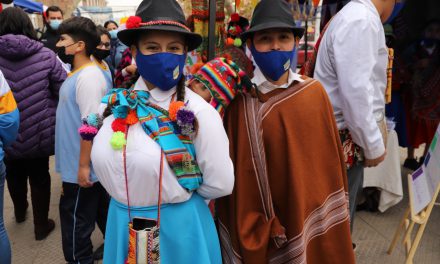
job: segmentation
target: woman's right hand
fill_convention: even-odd
[[[133,64],[128,66],[125,68],[125,71],[131,75],[135,74],[137,70],[137,66]]]

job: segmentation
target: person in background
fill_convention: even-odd
[[[123,52],[127,50],[127,46],[122,43],[117,37],[117,33],[119,32],[119,28],[118,24],[114,21],[110,20],[104,23],[104,28],[106,28],[110,35],[111,41],[110,55],[106,60],[111,69],[112,75],[114,75],[116,70],[118,67],[120,63],[123,56]]]
[[[0,13],[0,68],[9,84],[17,102],[21,118],[19,134],[16,142],[9,147],[5,149],[6,176],[9,190],[14,206],[15,219],[17,223],[25,222],[28,205],[27,194],[28,180],[30,185],[32,206],[33,210],[35,239],[42,240],[54,229],[55,224],[53,220],[48,218],[51,190],[51,177],[49,173],[49,156],[54,155],[55,131],[55,117],[60,87],[67,76],[54,52],[45,47],[37,39],[36,33],[28,16],[22,9],[15,7],[7,9]]]
[[[42,35],[40,39],[41,42],[43,42],[44,46],[54,51],[55,51],[55,46],[58,41],[60,37],[60,36],[57,31],[59,27],[63,20],[63,11],[57,6],[51,6],[47,8],[47,9],[43,14],[44,22],[46,30]]]
[[[235,62],[222,57],[218,57],[208,62],[199,69],[198,70],[194,68],[191,70],[197,71],[192,75],[192,79],[188,81],[188,85],[192,91],[196,93],[217,110],[222,118],[223,118],[225,110],[238,93],[251,91],[252,86],[252,82],[243,70],[241,70]],[[209,207],[214,217],[215,217],[215,201],[212,199],[209,203]]]
[[[362,190],[364,167],[375,167],[385,160],[387,130],[385,120],[385,91],[387,83],[388,50],[386,46],[383,24],[390,23],[399,12],[403,5],[400,0],[352,0],[332,19],[321,40],[315,66],[314,77],[322,83],[328,94],[332,103],[344,152],[349,188],[350,225],[352,231],[355,215],[358,193]],[[357,247],[353,243],[353,248]]]
[[[59,50],[58,55],[64,62],[72,65],[72,70],[60,89],[60,98],[56,115],[55,151],[56,169],[60,174],[62,179],[62,192],[59,205],[63,251],[65,259],[68,263],[81,263],[90,264],[94,262],[93,246],[90,237],[97,223],[100,230],[105,234],[107,208],[104,203],[108,200],[108,195],[96,177],[90,159],[91,143],[80,139],[77,131],[81,126],[84,118],[91,114],[97,112],[102,98],[107,90],[107,83],[102,73],[97,65],[91,61],[90,57],[100,42],[96,26],[90,19],[82,17],[73,17],[63,22],[59,28],[60,40],[56,45]]]
[[[403,98],[405,85],[411,77],[409,73],[402,57],[402,53],[398,49],[392,25],[387,23],[384,27],[387,48],[393,48],[394,50],[393,68],[387,70],[392,70],[392,87],[391,102],[387,104],[385,109],[386,117],[394,121],[395,123],[395,131],[397,131],[399,146],[406,149],[409,145],[407,127],[407,120]],[[405,165],[409,165],[407,161]]]
[[[224,263],[306,263],[310,264],[339,263],[350,264],[355,262],[351,243],[347,197],[347,183],[341,147],[331,105],[324,89],[320,83],[313,79],[298,75],[290,68],[297,45],[305,30],[296,26],[288,3],[283,0],[262,0],[256,6],[253,14],[250,28],[241,35],[250,50],[257,65],[252,81],[255,85],[251,93],[239,93],[226,109],[223,121],[230,141],[230,155],[234,164],[235,178],[235,188],[232,195],[215,200]]]
[[[110,54],[110,34],[105,28],[101,26],[97,26],[97,30],[98,34],[100,37],[100,42],[99,44],[94,51],[92,56],[92,60],[98,65],[104,76],[106,80],[108,89],[109,90],[113,88],[113,83],[112,74],[110,69],[106,61],[106,60]]]
[[[112,73],[105,59],[109,57],[110,51],[110,33],[102,26],[97,25],[97,33],[100,38],[100,43],[93,52],[91,59],[93,61],[97,64],[103,75],[107,83],[106,92],[110,91],[113,87]],[[94,260],[99,260],[103,258],[104,243],[94,251]],[[107,199],[105,199],[105,195],[103,195],[98,206],[100,208],[108,208],[109,204],[110,198],[107,193]],[[107,219],[107,210],[99,210],[98,213],[103,215],[98,216],[98,220]],[[102,233],[105,234],[105,229],[102,229]]]
[[[3,161],[4,157],[4,148],[11,144],[15,139],[18,133],[19,123],[19,112],[14,97],[6,80],[0,69],[0,253],[0,264],[11,264],[11,251],[10,244],[7,233],[5,229],[3,216],[4,198],[4,186],[6,173],[5,166]]]
[[[425,147],[423,154],[418,160],[415,156],[415,149],[419,148],[421,144],[429,144],[432,140],[440,120],[440,97],[439,93],[440,81],[440,19],[429,19],[425,24],[421,35],[417,38],[416,42],[408,47],[405,51],[403,56],[409,72],[410,79],[406,88],[403,92],[405,107],[407,118],[407,127],[409,143],[408,150],[408,156],[404,163],[404,167],[415,170],[421,166],[430,147]]]
[[[225,58],[219,57],[208,62],[195,72],[192,79],[187,83],[191,89],[214,107],[219,113],[223,117],[226,108],[239,92],[249,92],[252,87],[252,82],[245,72],[234,62]]]
[[[115,80],[114,78],[115,87],[122,88],[130,88],[129,85],[134,84],[133,80],[136,80],[139,76],[137,69],[136,61],[133,57],[131,50],[128,47],[123,53],[122,58],[119,65],[118,66],[115,73]]]

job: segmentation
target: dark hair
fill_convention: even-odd
[[[61,12],[62,15],[64,15],[63,11],[59,8],[61,7],[55,6],[50,6],[50,8],[49,6],[45,12],[46,18],[48,17],[50,11],[51,12]]]
[[[100,25],[98,25],[97,28],[97,32],[99,39],[102,35],[106,35],[109,39],[111,39],[111,35],[110,34],[105,27],[104,27]]]
[[[104,23],[104,28],[108,28],[106,27],[110,24],[115,24],[118,28],[119,26],[116,22],[112,20],[109,20]]]
[[[87,56],[90,56],[99,44],[100,42],[100,37],[97,32],[97,28],[93,21],[87,18],[83,17],[73,17],[64,21],[60,26],[58,30],[60,35],[65,34],[70,36],[75,41],[81,41],[85,42]]]
[[[37,40],[37,34],[30,19],[26,13],[21,9],[17,7],[13,7],[3,10],[0,14],[0,36],[8,34],[23,35],[33,40]]]

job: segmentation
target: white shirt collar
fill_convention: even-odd
[[[157,102],[163,102],[171,98],[176,92],[176,86],[171,89],[167,91],[162,91],[162,90],[158,88],[152,89],[154,90],[149,90],[145,82],[141,76],[136,82],[133,89],[135,90],[139,90],[148,91],[153,99]]]
[[[281,88],[282,89],[288,88],[294,81],[303,82],[304,80],[300,78],[300,75],[294,72],[290,69],[289,70],[288,82],[287,83],[280,86],[277,86],[273,84],[269,81],[267,79],[258,67],[257,66],[254,72],[254,77],[252,80],[253,83],[257,85],[258,89],[263,93],[267,93],[275,89]]]

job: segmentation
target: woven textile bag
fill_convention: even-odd
[[[151,219],[131,217],[128,187],[128,180],[126,166],[126,150],[124,145],[123,157],[124,161],[124,171],[126,184],[126,188],[129,219],[130,219],[129,226],[129,240],[127,260],[126,260],[125,264],[160,264],[160,213],[162,188],[163,166],[164,155],[163,151],[161,152],[160,173],[159,186],[158,209],[157,219]],[[127,130],[126,136],[128,133],[128,128]]]

